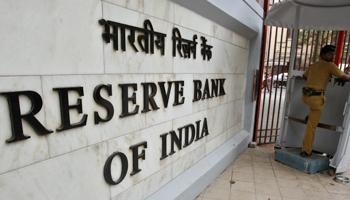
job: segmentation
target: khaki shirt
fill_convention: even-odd
[[[307,82],[305,87],[310,88],[312,88],[317,91],[322,91],[326,90],[327,83],[328,83],[331,77],[331,75],[333,75],[339,78],[343,76],[345,74],[332,62],[328,62],[321,59],[319,61],[313,64],[309,67],[309,69],[304,72],[303,76],[307,78]]]

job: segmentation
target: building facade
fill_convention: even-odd
[[[262,9],[256,1],[250,0],[225,1],[205,0],[182,1],[154,0],[125,1],[121,0],[55,0],[15,1],[5,0],[0,3],[1,16],[0,69],[0,124],[2,128],[0,136],[0,196],[7,199],[194,199],[247,147],[252,138],[255,108],[253,97],[254,73],[259,67],[262,27]]]

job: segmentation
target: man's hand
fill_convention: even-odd
[[[350,80],[350,75],[346,73],[346,75],[345,73],[342,77],[338,78],[344,81],[346,81]]]
[[[334,79],[335,83],[339,84],[338,85],[338,86],[342,86],[343,87],[344,86],[346,82],[347,82],[349,81],[345,81],[341,79],[337,78]]]

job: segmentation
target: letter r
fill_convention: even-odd
[[[10,92],[0,93],[0,95],[4,95],[7,97],[9,108],[11,122],[12,132],[12,137],[6,140],[7,143],[18,141],[30,138],[30,136],[25,136],[23,132],[22,122],[22,118],[28,122],[35,131],[41,135],[52,133],[53,131],[47,129],[33,116],[41,110],[43,104],[41,96],[37,93],[33,91],[21,91],[19,92]],[[32,105],[30,110],[25,114],[21,115],[20,105],[19,98],[20,95],[24,95],[30,98]]]

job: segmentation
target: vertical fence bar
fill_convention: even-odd
[[[346,35],[346,31],[344,31],[344,34],[343,45],[341,57],[341,61],[340,63],[345,65],[341,65],[343,70],[345,70],[346,62],[347,53],[346,48],[346,39],[347,41]]]
[[[264,95],[262,105],[261,117],[257,117],[260,118],[260,128],[258,128],[257,132],[257,136],[259,133],[259,139],[257,143],[259,144],[263,143],[261,141],[261,139],[264,131],[266,137],[267,131],[266,133],[267,129],[263,130],[264,115],[265,109],[266,90],[265,88]],[[270,33],[269,36],[269,41],[264,44],[265,45],[269,44],[268,45],[268,50],[266,70],[266,75],[269,70],[268,65],[269,67],[270,56],[271,46],[271,42],[273,27],[271,26],[269,26]],[[270,6],[269,2],[265,2],[264,6],[264,10],[266,10],[265,14],[266,12],[266,15],[268,11]],[[270,80],[270,92],[271,90],[272,80]],[[273,74],[273,69],[271,69],[270,73]],[[264,139],[264,143],[266,143],[266,139]],[[268,81],[268,77],[266,77],[267,82]],[[268,120],[268,116],[266,120],[267,122]],[[265,65],[264,68],[262,69],[265,69]],[[275,3],[275,1],[272,2]]]
[[[304,72],[305,70],[306,64],[308,56],[308,51],[310,34],[310,30],[308,30],[308,35],[306,45],[306,51],[304,64],[303,69]]]
[[[336,44],[338,40],[339,32],[340,31],[336,31],[335,34],[334,46],[338,45]]]
[[[332,33],[330,34],[331,40],[329,44],[332,45],[333,39],[333,32],[335,31],[329,31]],[[329,39],[328,38],[328,40],[329,40]]]
[[[297,57],[298,43],[296,46],[295,52],[296,50],[294,58],[294,65],[292,66],[295,71],[296,69]],[[300,28],[298,31],[297,41],[298,40],[300,33]]]
[[[331,39],[330,44],[333,45],[333,39],[334,35],[333,37],[335,31],[332,31],[331,35]]]
[[[311,32],[313,33],[312,38],[311,49],[310,53],[309,66],[311,65],[312,59],[312,55],[314,47],[314,41],[315,37],[314,39],[315,33],[315,31]]]
[[[336,55],[335,58],[334,63],[339,67],[341,57],[341,53],[343,49],[344,36],[345,32],[346,31],[339,31],[337,43]]]
[[[271,100],[272,86],[271,84],[271,89],[269,93],[269,101],[268,105],[266,126],[265,131],[265,138],[264,142],[266,145],[268,134],[268,128],[270,112],[271,104]],[[272,74],[274,74],[273,72],[275,68],[275,59],[276,53],[277,39],[278,33],[278,29],[276,26],[275,31],[275,36],[274,49],[273,49],[274,51],[272,65],[272,70],[271,68]],[[271,136],[271,132],[270,130],[270,134]]]
[[[302,56],[304,45],[305,32],[307,31],[303,30],[303,34],[301,44],[300,52],[299,67],[299,71],[301,67],[302,57]],[[301,29],[299,32],[300,34]]]
[[[282,100],[282,90],[280,93],[279,102],[279,106],[277,114],[277,122],[276,131],[275,136],[276,134],[275,141],[277,141],[277,138],[279,134],[278,135],[279,127],[279,122],[278,124],[279,120],[281,111],[280,108],[281,110]],[[284,54],[283,71],[284,74],[286,63],[287,65],[286,61],[286,58],[288,46],[288,32],[292,30],[287,29],[286,36],[285,52]]]
[[[350,63],[349,62],[349,56],[350,58],[349,54],[350,40],[350,35],[350,31],[346,31],[346,35],[348,35],[349,37],[347,37],[347,46],[346,55],[345,53],[346,57],[345,62],[345,66],[346,68],[346,64]],[[348,68],[349,66],[350,65],[347,66]]]
[[[258,138],[259,120],[261,115],[262,116],[264,115],[260,113],[261,99],[261,93],[262,83],[261,74],[263,77],[263,72],[265,68],[264,64],[265,60],[266,44],[266,39],[268,27],[264,25],[262,41],[261,46],[262,44],[261,50],[260,69],[260,80],[258,96],[258,100],[256,108],[255,124],[254,131],[255,135],[254,133],[253,141],[257,141],[257,139],[261,140],[260,139],[260,137]],[[269,9],[269,1],[271,0],[265,0],[263,3],[263,8],[264,12],[263,17],[265,19]]]
[[[319,32],[321,31],[317,31],[316,41],[315,46],[315,50],[313,62],[316,62],[316,58],[318,54],[319,39]]]
[[[324,47],[323,46],[324,40],[324,35],[325,31],[321,31],[321,43],[320,48]]]
[[[328,39],[330,31],[328,29],[326,39],[326,44],[330,44],[328,42],[329,39]]]
[[[259,135],[260,133],[259,137],[260,135],[259,139],[258,144],[261,144],[261,138],[263,130],[262,129],[264,118],[265,103],[266,95],[266,89],[264,92],[262,109],[260,123],[260,129],[258,131],[260,130]],[[270,26],[268,28],[270,31],[269,35],[269,39],[268,42],[266,40],[265,46],[267,42],[268,44],[268,48],[267,61],[266,71],[268,72],[268,68],[267,66],[269,65],[270,49],[271,45],[272,29],[274,27]],[[265,69],[265,64],[264,67],[263,69]],[[263,62],[264,64],[264,61]],[[266,133],[265,134],[266,136]]]
[[[270,133],[269,142],[273,142],[272,140],[273,134],[273,130],[274,120],[276,104],[277,98],[276,99],[277,95],[277,92],[278,88],[276,88],[276,92],[275,93],[273,109],[272,116],[271,129]],[[282,28],[280,29],[282,29],[281,33],[280,42],[279,55],[278,59],[277,74],[277,86],[279,85],[278,82],[279,84],[279,79],[278,74],[280,73],[280,69],[279,65],[280,67],[281,55],[282,43],[283,33],[284,29]],[[282,83],[280,89],[281,87],[281,93],[282,91],[282,87],[283,83]],[[283,75],[282,77],[282,81],[283,81]],[[276,39],[277,41],[277,38]]]
[[[266,91],[265,89],[263,100],[263,105],[261,115],[262,113],[260,128],[260,134],[259,143],[257,144],[261,144],[262,132],[264,131],[266,137],[267,133],[267,129],[263,130],[264,113],[265,107]],[[268,51],[267,62],[266,70],[268,73],[269,69],[268,67],[269,65],[270,58],[271,46],[271,40],[272,36],[273,28],[274,27],[270,26],[269,27],[270,32],[268,45],[269,45]],[[273,75],[273,68],[272,66],[270,73],[271,74]],[[270,81],[270,90],[271,92],[272,79]],[[268,114],[267,117],[266,121],[268,122]],[[264,139],[264,143],[266,143],[266,139]],[[269,4],[265,4],[267,5],[268,8],[269,6]],[[268,77],[266,77],[267,79],[268,82]],[[272,2],[275,3],[275,1]]]
[[[304,71],[305,67],[305,60],[307,59],[307,55],[308,39],[307,39],[308,37],[308,33],[305,29],[304,32],[305,36],[307,33],[307,36],[304,37],[307,37],[303,40],[302,45],[301,52],[301,56],[300,56],[301,58],[299,70],[300,70]],[[305,52],[304,50],[305,48]]]

